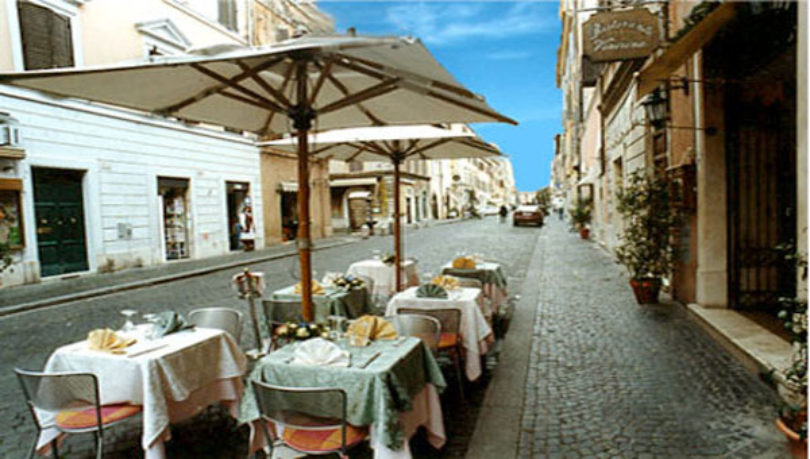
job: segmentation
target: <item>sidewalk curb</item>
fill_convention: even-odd
[[[107,287],[103,287],[72,294],[53,297],[46,299],[0,308],[0,318],[11,315],[60,304],[137,289],[207,274],[218,271],[295,256],[298,252],[294,249],[291,251],[287,251],[245,260],[233,261],[173,274],[135,281]],[[356,243],[356,240],[343,240],[343,241],[327,245],[312,248],[313,252],[339,247]]]

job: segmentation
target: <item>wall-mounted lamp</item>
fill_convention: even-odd
[[[644,98],[641,104],[644,107],[647,118],[652,126],[656,129],[666,128],[673,129],[703,130],[709,136],[717,134],[717,129],[713,127],[708,127],[704,128],[684,126],[677,126],[667,125],[668,115],[668,100],[663,96],[663,92],[659,88]]]

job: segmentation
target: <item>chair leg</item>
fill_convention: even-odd
[[[464,383],[462,374],[460,360],[461,362],[461,354],[458,349],[455,349],[453,357],[454,363],[458,385],[460,399],[463,403],[465,400],[464,387]]]
[[[58,444],[57,439],[53,439],[51,442],[51,448],[54,459],[59,459]]]
[[[36,453],[36,447],[38,443],[39,435],[39,431],[35,437],[28,455],[28,459],[32,459],[35,457]]]
[[[98,432],[94,435],[96,446],[96,458],[98,459],[102,459],[103,457],[103,438],[102,433]]]

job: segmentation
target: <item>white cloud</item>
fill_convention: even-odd
[[[450,45],[465,41],[486,39],[495,40],[530,34],[545,32],[554,28],[558,20],[556,16],[548,13],[548,8],[544,12],[537,3],[525,2],[490,4],[490,8],[485,8],[483,3],[433,3],[421,1],[416,3],[393,6],[387,9],[386,20],[401,29],[402,33],[411,34],[432,45]],[[493,8],[498,8],[500,14],[492,15]]]
[[[519,60],[526,59],[533,56],[533,53],[529,51],[511,50],[507,51],[499,51],[486,54],[486,58],[494,60]]]

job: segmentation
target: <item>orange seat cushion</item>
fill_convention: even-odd
[[[300,451],[309,452],[327,452],[340,450],[342,445],[341,438],[341,428],[322,430],[306,430],[286,427],[282,436],[284,442],[291,447]],[[346,447],[348,448],[364,440],[368,433],[367,428],[357,427],[347,424],[346,431]]]
[[[97,426],[97,418],[94,406],[81,410],[64,410],[59,412],[56,421],[56,425],[61,429],[85,429]],[[141,405],[119,404],[101,406],[101,421],[103,426],[135,415],[142,411]]]
[[[451,333],[441,333],[439,345],[439,349],[443,349],[457,346],[459,335],[456,333]]]

